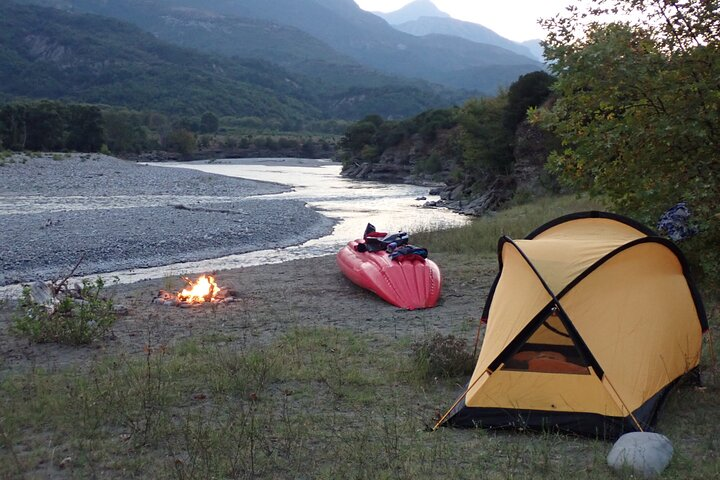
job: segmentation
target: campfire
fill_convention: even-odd
[[[198,279],[194,281],[186,277],[182,277],[187,284],[183,290],[177,293],[168,292],[164,290],[160,290],[153,302],[164,305],[185,307],[198,306],[208,303],[212,304],[225,303],[234,301],[234,293],[227,288],[218,286],[215,279],[212,275],[201,275]]]

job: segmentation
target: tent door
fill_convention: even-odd
[[[501,369],[545,373],[561,373],[590,375],[590,364],[574,340],[555,309],[549,309],[543,317],[534,322],[536,326],[529,334],[529,338],[523,343],[508,352],[502,359]]]

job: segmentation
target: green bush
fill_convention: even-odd
[[[429,156],[424,158],[419,159],[416,164],[416,172],[420,173],[424,173],[433,174],[441,172],[443,167],[443,163],[441,158],[438,154],[434,153]]]
[[[13,319],[13,331],[19,335],[28,337],[32,342],[43,343],[51,342],[75,345],[88,344],[106,334],[115,322],[116,316],[112,300],[101,297],[104,286],[103,280],[99,277],[94,283],[84,279],[75,298],[67,294],[58,299],[59,303],[52,308],[36,302],[33,298],[29,287],[25,288],[16,314]]]
[[[413,359],[418,376],[425,379],[432,378],[444,378],[468,375],[474,370],[475,360],[473,356],[468,350],[466,341],[451,335],[436,334],[429,335],[412,345]]]

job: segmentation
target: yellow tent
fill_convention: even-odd
[[[535,230],[523,240],[499,239],[500,271],[489,295],[483,316],[487,326],[477,365],[465,391],[438,425],[554,429],[613,439],[628,431],[648,430],[654,425],[659,407],[674,383],[699,365],[702,333],[708,326],[701,299],[689,277],[686,263],[678,247],[633,220],[606,212],[586,212],[561,217]]]

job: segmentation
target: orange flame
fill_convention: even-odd
[[[214,298],[215,294],[219,289],[213,276],[207,275],[202,275],[194,282],[187,278],[184,278],[188,283],[187,287],[178,294],[178,300],[189,303],[200,303],[211,302]]]

